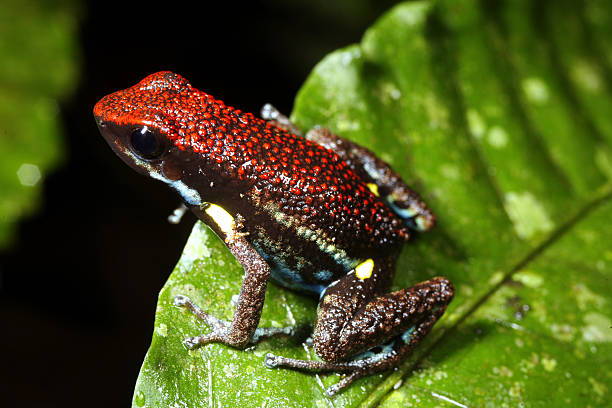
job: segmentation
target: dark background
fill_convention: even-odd
[[[0,404],[4,406],[86,406],[91,407],[128,406],[137,376],[151,338],[157,294],[179,256],[195,218],[189,214],[178,227],[167,223],[166,218],[179,202],[178,196],[161,184],[139,175],[117,159],[98,133],[90,112],[95,102],[104,95],[132,85],[157,70],[172,70],[184,76],[195,86],[240,109],[255,112],[267,101],[289,114],[295,94],[315,64],[330,51],[359,41],[363,32],[393,1],[302,1],[198,2],[198,8],[168,1],[165,6],[139,6],[125,0],[90,2],[83,10],[80,33],[82,68],[77,93],[60,107],[69,159],[62,168],[45,180],[44,207],[39,214],[22,222],[13,248],[0,254],[0,319],[1,323]]]

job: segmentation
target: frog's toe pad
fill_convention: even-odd
[[[201,344],[200,338],[198,337],[189,337],[183,340],[183,344],[187,349],[192,350],[199,347]]]
[[[272,105],[270,103],[266,103],[261,109],[261,115],[264,120],[273,120],[277,119],[279,115],[279,111]]]
[[[173,301],[173,304],[176,306],[184,307],[185,306],[189,303],[190,303],[190,299],[186,296],[182,295],[176,295]]]
[[[280,365],[276,355],[271,353],[267,353],[264,360],[264,364],[269,368],[275,368],[279,366]]]
[[[342,388],[339,384],[334,384],[326,389],[325,391],[325,395],[330,398],[335,396]]]

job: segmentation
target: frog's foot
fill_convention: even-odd
[[[363,360],[335,363],[316,361],[293,359],[268,353],[265,358],[265,365],[270,368],[282,367],[295,369],[302,371],[327,372],[348,372],[348,374],[337,383],[327,388],[325,393],[328,397],[332,397],[347,387],[356,380],[372,372],[366,365],[363,365]]]
[[[270,368],[283,367],[302,371],[325,372],[344,372],[348,374],[338,382],[325,390],[327,396],[331,397],[341,391],[360,378],[377,372],[386,371],[400,364],[422,339],[437,320],[438,316],[434,314],[416,325],[410,328],[387,344],[374,348],[358,355],[353,360],[334,362],[303,360],[288,358],[268,353],[265,357],[264,364]]]
[[[167,218],[168,222],[172,224],[179,224],[181,221],[184,215],[187,211],[188,210],[187,206],[183,203],[181,203]]]
[[[431,330],[435,323],[442,315],[453,296],[454,290],[448,279],[437,277],[418,284],[413,287],[377,296],[367,296],[375,292],[383,276],[381,272],[394,262],[394,258],[368,260],[359,265],[350,273],[326,288],[320,302],[313,338],[316,354],[325,361],[306,361],[268,355],[265,362],[268,367],[286,367],[300,370],[345,372],[349,374],[337,384],[326,391],[327,395],[333,395],[363,376],[388,370],[400,364]]]
[[[297,126],[291,122],[289,118],[278,111],[273,105],[269,104],[265,104],[261,110],[261,117],[265,120],[270,122],[274,125],[299,136],[303,136],[303,134]]]
[[[174,299],[174,305],[187,308],[199,319],[212,329],[212,333],[204,334],[197,336],[186,338],[182,343],[189,349],[195,349],[202,345],[213,342],[221,342],[226,343],[228,339],[228,322],[221,320],[210,314],[205,312],[194,303],[187,296],[181,295],[177,295]]]
[[[187,308],[198,318],[213,330],[211,333],[186,338],[182,343],[189,349],[194,349],[206,344],[213,342],[218,342],[239,348],[244,348],[250,344],[254,344],[265,338],[278,335],[294,335],[294,328],[289,326],[280,328],[257,328],[249,340],[245,342],[242,338],[233,335],[236,331],[232,329],[232,322],[220,319],[204,311],[186,296],[182,295],[177,295],[174,300],[174,305]]]
[[[359,378],[376,372],[385,371],[399,364],[412,349],[412,347],[408,347],[402,338],[403,336],[399,336],[389,344],[382,347],[377,348],[382,350],[377,352],[369,351],[357,356],[354,360],[338,362],[333,362],[302,360],[283,357],[274,355],[270,353],[267,354],[264,361],[267,367],[271,368],[282,367],[303,371],[326,372],[344,372],[348,374],[339,381],[339,382],[327,388],[325,392],[327,396],[332,397],[347,387]]]

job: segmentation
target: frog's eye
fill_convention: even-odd
[[[147,126],[133,130],[130,136],[130,142],[131,150],[137,155],[143,159],[148,160],[152,160],[160,157],[165,152],[165,145],[164,140],[159,133],[149,130]]]

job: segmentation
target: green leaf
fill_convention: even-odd
[[[217,238],[198,223],[182,257],[160,295],[153,339],[136,387],[133,406],[208,406],[327,407],[384,406],[605,406],[610,403],[612,344],[612,230],[608,227],[612,214],[612,133],[609,4],[592,0],[586,8],[573,2],[487,1],[451,0],[437,2],[415,2],[398,5],[373,25],[360,43],[330,54],[317,66],[299,92],[292,118],[303,130],[319,124],[374,150],[419,190],[438,216],[439,226],[406,245],[396,271],[395,288],[406,287],[437,274],[449,277],[457,288],[456,296],[442,320],[419,348],[396,371],[364,378],[333,399],[324,398],[323,388],[338,381],[338,375],[320,376],[264,367],[262,358],[268,351],[297,358],[315,358],[312,349],[302,345],[303,339],[274,339],[242,352],[215,344],[190,352],[181,347],[182,338],[207,330],[188,313],[171,305],[174,294],[187,294],[216,316],[228,319],[232,316],[231,296],[238,292],[243,271]],[[315,316],[315,301],[270,284],[261,325],[312,324]]]
[[[32,212],[40,207],[42,181],[60,162],[63,157],[58,102],[73,90],[77,82],[77,38],[75,34],[77,29],[76,9],[72,1],[56,2],[40,2],[16,0],[6,0],[0,7],[0,209],[0,248],[8,246],[18,219]],[[40,67],[52,67],[47,70]]]

